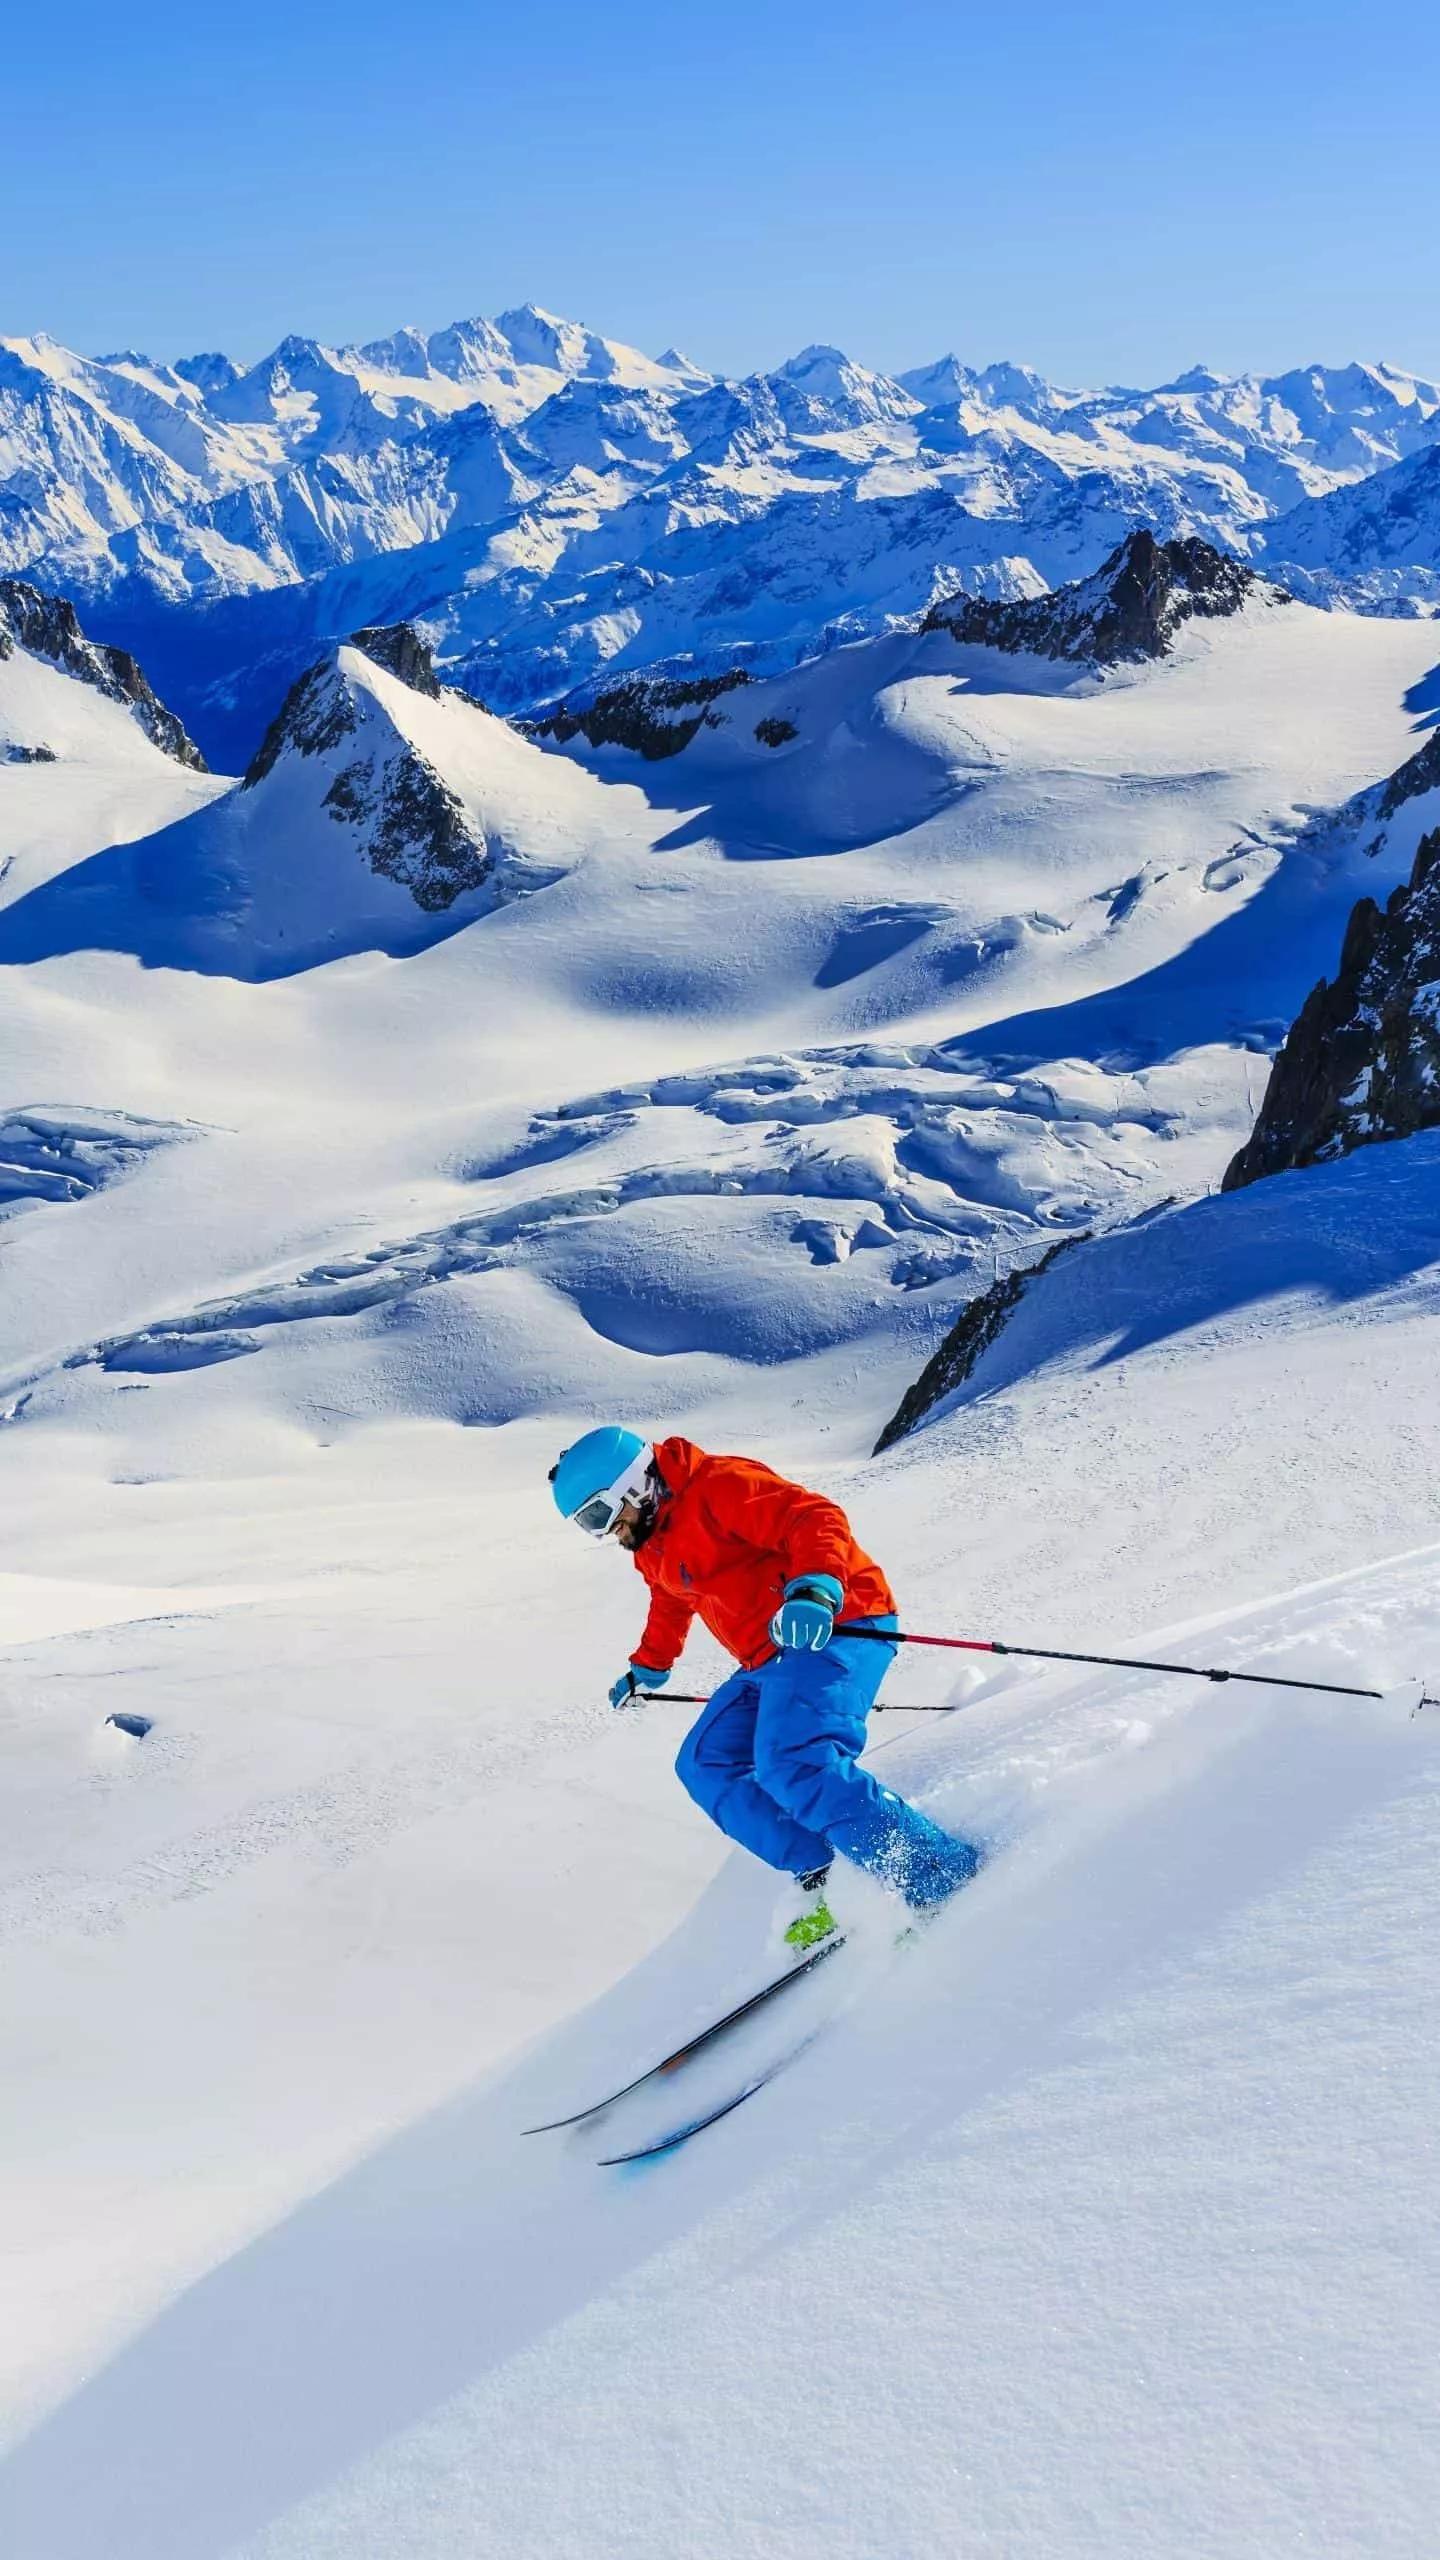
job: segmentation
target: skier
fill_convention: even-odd
[[[591,1429],[561,1456],[549,1477],[558,1511],[594,1538],[614,1538],[629,1552],[652,1597],[638,1649],[608,1695],[618,1709],[665,1685],[697,1615],[741,1667],[715,1691],[680,1749],[676,1772],[692,1797],[730,1838],[798,1881],[802,1904],[783,1934],[787,1945],[803,1952],[836,1930],[824,1889],[835,1851],[898,1890],[913,1911],[930,1911],[977,1872],[979,1851],[942,1830],[858,1765],[869,1710],[897,1648],[872,1639],[897,1627],[892,1595],[881,1569],[861,1550],[840,1507],[749,1458],[710,1454],[680,1436],[651,1444],[625,1428]]]

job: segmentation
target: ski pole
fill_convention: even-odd
[[[1381,1690],[1277,1675],[1258,1674],[1236,1669],[1205,1667],[1021,1645],[998,1640],[960,1639],[863,1627],[841,1623],[836,1629],[837,1635],[894,1645],[909,1644],[1036,1659],[1132,1669],[1205,1679],[1219,1683],[1237,1681],[1382,1701],[1387,1693]],[[1436,1699],[1422,1695],[1420,1706],[1440,1704]]]
[[[921,1712],[952,1713],[965,1701],[958,1701],[953,1704],[889,1700],[876,1702],[869,1712]],[[705,1705],[710,1702],[709,1694],[673,1692],[667,1689],[651,1692],[656,1703],[676,1703],[690,1705]]]

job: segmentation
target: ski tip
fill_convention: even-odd
[[[697,2134],[720,2122],[758,2093],[777,2074],[774,2069],[759,2076],[722,2104],[690,2121],[660,2139],[621,2154],[601,2156],[596,2165],[607,2167],[630,2166],[663,2157],[682,2147]]]

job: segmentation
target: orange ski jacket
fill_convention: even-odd
[[[746,1457],[710,1454],[682,1437],[656,1443],[654,1459],[665,1489],[654,1530],[632,1559],[651,1591],[650,1612],[632,1661],[662,1671],[674,1666],[696,1616],[745,1669],[755,1667],[775,1654],[768,1627],[788,1583],[811,1572],[831,1575],[845,1592],[840,1617],[858,1619],[891,1614],[896,1606],[884,1573],[858,1545],[839,1506]]]

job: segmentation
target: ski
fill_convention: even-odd
[[[772,2080],[787,2062],[795,2058],[793,2052],[753,2079],[738,2092],[675,2130],[635,2149],[615,2155],[603,2155],[596,2165],[605,2166],[626,2165],[660,2157],[681,2147],[696,2135],[730,2115]]]
[[[590,2120],[646,2084],[674,2073],[725,2033],[799,1981],[805,1979],[847,1942],[843,1933],[825,1939],[785,1973],[771,1980],[719,2019],[624,2085],[565,2117],[522,2129],[526,2136],[573,2127]],[[683,2140],[715,2118],[708,2117],[675,2138]],[[753,2095],[753,2086],[741,2095]]]

